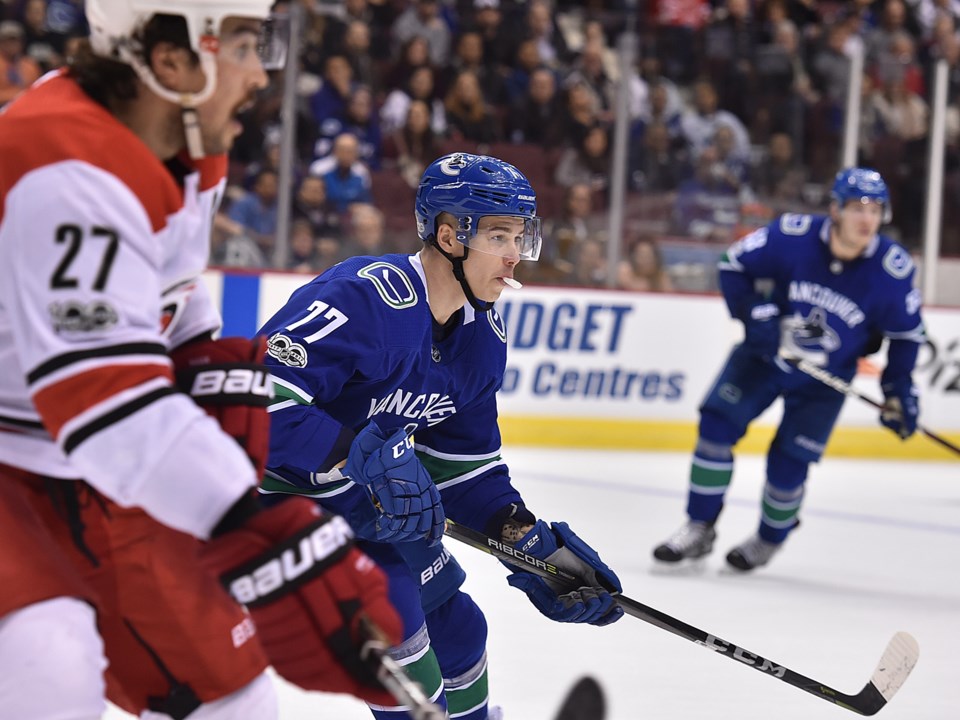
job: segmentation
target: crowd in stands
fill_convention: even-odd
[[[518,165],[535,186],[548,240],[541,263],[524,265],[521,279],[559,284],[607,285],[607,216],[612,167],[613,127],[619,84],[626,82],[630,118],[626,231],[615,284],[628,289],[667,290],[685,285],[664,271],[663,244],[679,237],[696,246],[722,247],[739,234],[786,210],[824,210],[828,185],[839,164],[851,50],[859,45],[865,55],[858,163],[880,169],[891,189],[895,221],[889,232],[914,249],[920,242],[930,98],[933,62],[944,57],[950,67],[943,251],[960,254],[960,155],[956,149],[960,129],[960,0],[651,0],[638,6],[639,53],[631,74],[622,79],[615,50],[618,35],[627,27],[626,0],[291,0],[304,2],[307,20],[296,88],[298,103],[294,190],[287,269],[315,273],[351,254],[416,250],[413,197],[422,168],[441,154],[457,150],[486,152]],[[244,117],[244,130],[233,151],[227,199],[217,222],[212,259],[222,265],[269,267],[276,241],[282,83],[279,78]],[[71,43],[83,34],[81,0],[0,0],[0,105],[70,54]]]

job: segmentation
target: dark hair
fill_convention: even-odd
[[[137,75],[133,68],[118,59],[104,57],[94,53],[88,41],[84,40],[80,44],[76,55],[69,63],[68,72],[88,95],[102,105],[108,106],[112,100],[127,101],[135,99],[138,93]],[[193,62],[198,63],[199,58],[191,47],[185,18],[178,15],[157,14],[152,17],[134,38],[141,58],[148,59],[154,48],[161,42],[169,43],[179,48],[190,50]]]
[[[645,234],[640,234],[632,238],[628,245],[628,250],[626,256],[629,262],[633,264],[633,254],[637,248],[643,245],[647,245],[651,248],[657,270],[657,272],[661,272],[664,268],[662,252],[658,241],[656,237]]]

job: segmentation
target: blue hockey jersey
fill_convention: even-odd
[[[296,291],[282,309],[259,331],[268,338],[268,364],[275,379],[276,401],[271,408],[271,440],[265,491],[304,493],[320,499],[325,507],[344,515],[365,496],[362,490],[330,470],[346,457],[353,437],[371,419],[388,433],[400,427],[413,434],[418,455],[440,490],[448,517],[481,529],[493,514],[521,498],[511,485],[502,459],[496,400],[506,362],[506,333],[500,316],[493,310],[479,315],[467,304],[441,336],[428,304],[427,289],[419,256],[389,255],[381,257],[355,257],[340,263]]]
[[[810,361],[847,380],[855,375],[857,359],[875,350],[882,337],[889,340],[884,382],[911,374],[920,345],[924,340],[920,293],[913,285],[915,267],[907,250],[883,235],[876,236],[861,256],[849,262],[835,259],[829,249],[831,219],[821,215],[787,214],[741,239],[730,248],[720,261],[720,285],[731,315],[741,318],[744,306],[759,293],[768,296],[780,306],[783,332],[781,344],[788,343]]]

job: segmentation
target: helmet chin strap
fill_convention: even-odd
[[[153,73],[127,45],[121,45],[118,49],[121,59],[133,68],[139,78],[153,93],[166,100],[180,105],[187,149],[191,158],[196,160],[205,157],[200,127],[196,108],[213,94],[216,87],[217,74],[216,53],[208,49],[202,49],[199,53],[201,67],[205,76],[205,87],[197,93],[179,93],[162,86]]]
[[[464,252],[462,256],[458,257],[452,255],[441,248],[434,234],[431,238],[431,244],[451,263],[453,274],[459,283],[468,302],[475,311],[482,313],[489,311],[493,308],[495,303],[482,301],[475,296],[466,279],[463,265],[469,254],[469,247],[464,243]]]

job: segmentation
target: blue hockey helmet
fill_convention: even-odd
[[[879,172],[868,168],[854,168],[846,168],[837,173],[831,192],[831,197],[842,209],[850,200],[874,202],[881,204],[883,211],[883,223],[889,223],[892,218],[892,211],[889,192],[886,184]]]
[[[452,153],[437,159],[427,167],[423,174],[416,194],[415,211],[419,238],[425,242],[434,242],[437,220],[442,213],[448,213],[458,219],[456,239],[469,248],[476,235],[480,218],[487,216],[509,216],[525,219],[523,233],[514,241],[521,259],[538,260],[542,242],[540,218],[536,216],[536,195],[528,180],[518,169],[509,163],[492,157],[465,153]],[[475,249],[485,252],[496,252],[486,245]]]

